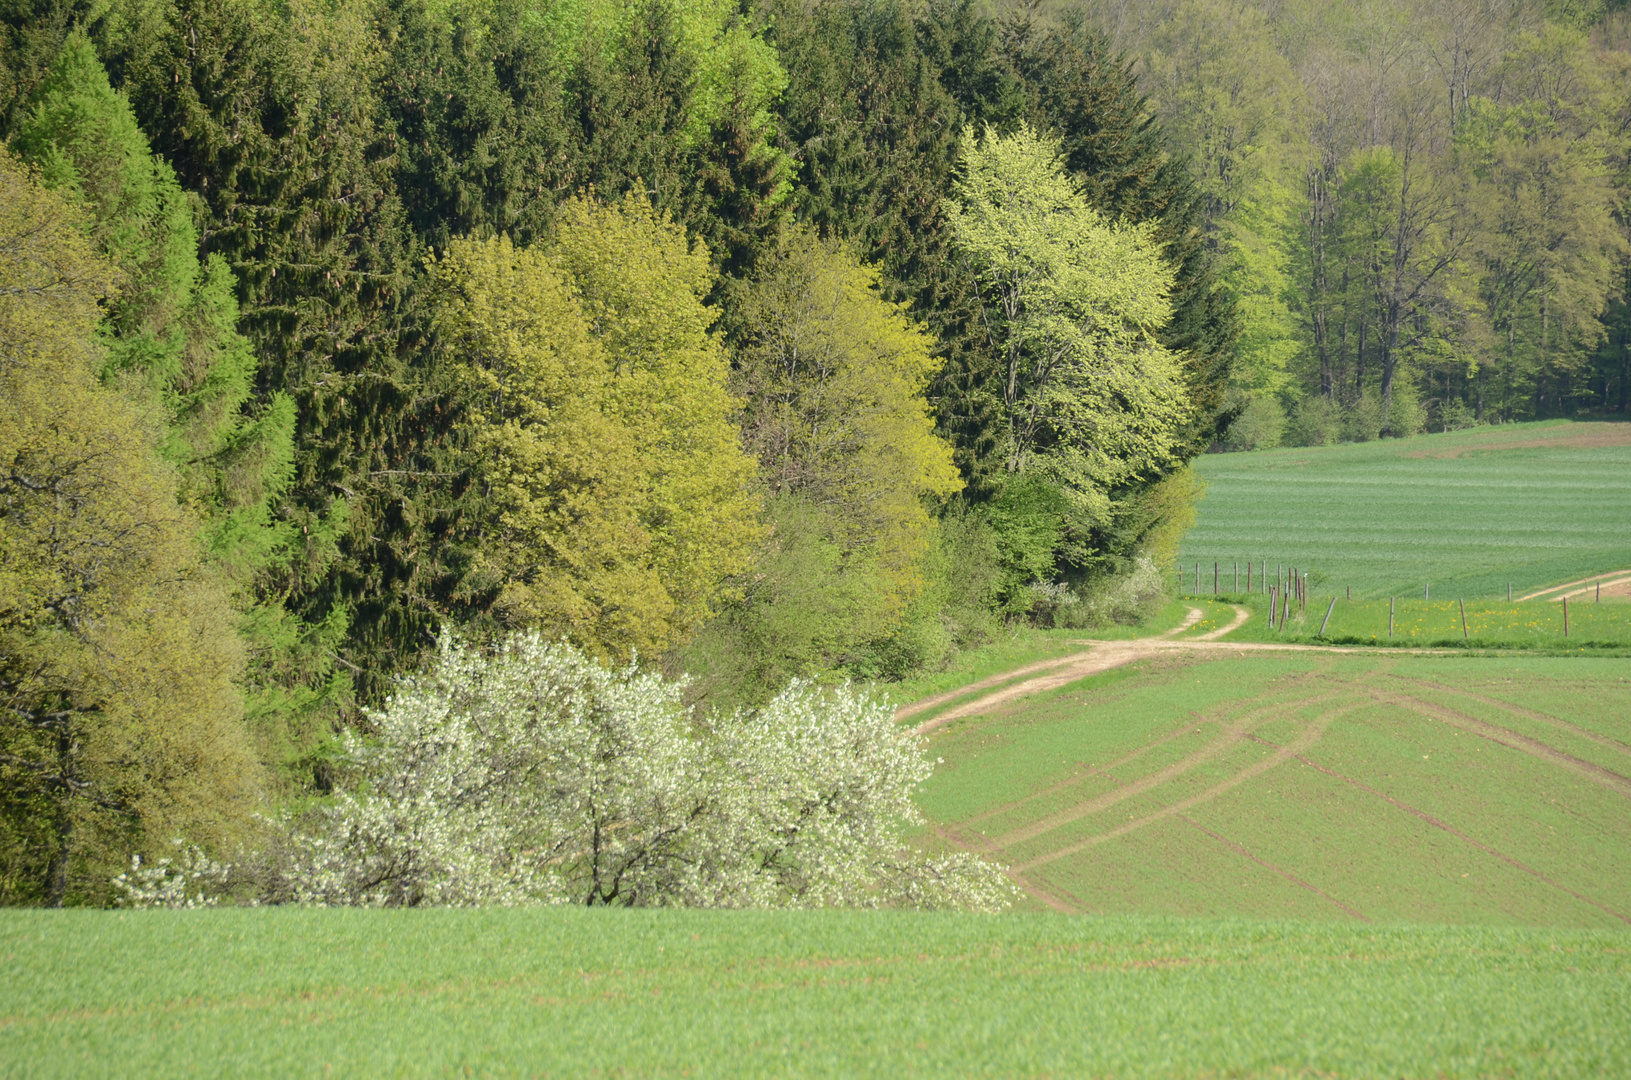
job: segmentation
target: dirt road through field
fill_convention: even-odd
[[[1229,624],[1191,639],[1177,637],[1200,622],[1202,610],[1194,607],[1180,626],[1156,636],[1124,641],[1104,641],[1084,640],[1079,643],[1090,646],[1087,651],[1023,667],[963,688],[916,702],[897,710],[896,719],[905,719],[943,703],[992,686],[1002,688],[948,710],[918,725],[918,733],[926,733],[959,718],[984,713],[1009,701],[1054,689],[1093,675],[1144,659],[1169,649],[1215,646],[1223,636],[1243,625],[1251,615],[1246,608],[1234,605],[1235,617]],[[1011,682],[1015,676],[1038,673],[1019,682]]]

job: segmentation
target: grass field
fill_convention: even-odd
[[[1354,1077],[1611,1076],[1631,1073],[1631,934],[1610,931],[1254,922],[872,913],[517,911],[332,911],[283,909],[198,912],[11,912],[1,915],[0,1073],[13,1077],[260,1076],[701,1076]]]
[[[1187,536],[1179,555],[1187,576],[1183,591],[1193,591],[1194,564],[1202,563],[1202,591],[1210,591],[1213,561],[1222,562],[1223,588],[1231,590],[1233,564],[1268,560],[1271,577],[1277,564],[1295,565],[1319,574],[1331,592],[1351,586],[1357,598],[1420,595],[1430,582],[1434,596],[1503,597],[1510,582],[1518,593],[1602,571],[1631,567],[1631,423],[1547,421],[1359,444],[1203,456],[1195,466],[1208,485],[1196,528]]]
[[[920,798],[940,844],[982,852],[1012,867],[1040,905],[1088,913],[1621,928],[1631,926],[1631,668],[1624,659],[1431,657],[1303,652],[1230,652],[1219,642],[1214,653],[1166,655],[948,725],[933,735],[932,751],[945,759]]]
[[[1631,653],[1631,604],[1623,600],[1570,603],[1566,637],[1562,604],[1540,600],[1510,603],[1500,599],[1423,600],[1418,597],[1394,601],[1392,636],[1389,632],[1389,602],[1385,600],[1352,600],[1324,595],[1312,590],[1306,609],[1294,609],[1283,625],[1270,629],[1268,599],[1260,595],[1191,598],[1188,603],[1203,601],[1209,606],[1238,603],[1252,610],[1251,620],[1228,636],[1231,641],[1274,642],[1322,642],[1326,644],[1536,650],[1552,653]]]

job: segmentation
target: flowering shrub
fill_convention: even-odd
[[[921,821],[910,794],[930,773],[920,737],[895,725],[889,707],[847,687],[829,691],[796,681],[763,709],[695,722],[680,700],[684,686],[631,667],[611,671],[571,648],[531,633],[514,636],[492,656],[445,638],[429,673],[404,680],[384,710],[370,715],[378,735],[348,738],[348,781],[332,804],[287,824],[292,848],[276,891],[293,902],[358,905],[599,904],[717,906],[912,905],[996,909],[1006,905],[1013,888],[998,870],[971,856],[928,857],[906,848],[900,833]]]
[[[176,859],[165,857],[147,865],[139,854],[132,857],[130,869],[114,878],[112,882],[118,895],[120,906],[143,908],[199,908],[216,906],[221,891],[227,886],[232,866],[214,862],[199,848],[177,840],[178,855]]]

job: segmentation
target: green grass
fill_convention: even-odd
[[[1389,635],[1389,601],[1335,598],[1312,591],[1306,610],[1293,610],[1283,627],[1268,627],[1268,602],[1262,595],[1192,598],[1185,602],[1213,607],[1233,602],[1247,607],[1253,612],[1247,623],[1229,634],[1229,641],[1321,643],[1325,644],[1518,650],[1565,654],[1576,653],[1631,652],[1631,604],[1621,599],[1599,603],[1570,601],[1568,634],[1565,638],[1562,604],[1540,600],[1523,602],[1471,599],[1464,601],[1466,624],[1463,637],[1462,602],[1453,599],[1424,601],[1418,597],[1395,600],[1393,610],[1393,634]]]
[[[1104,676],[953,723],[935,733],[930,750],[944,760],[919,799],[936,828],[923,842],[978,851],[1011,866],[1034,895],[1031,903],[1086,913],[1600,927],[1631,926],[1631,666],[1623,659],[1345,654],[1313,651],[1159,656],[1113,682]]]
[[[1265,558],[1272,576],[1280,563],[1321,573],[1330,590],[1353,586],[1355,597],[1420,596],[1424,583],[1431,583],[1434,596],[1503,597],[1509,581],[1521,593],[1602,571],[1631,567],[1631,424],[1550,421],[1370,443],[1203,456],[1195,465],[1208,486],[1196,526],[1186,538],[1180,553],[1186,592],[1194,590],[1194,564],[1203,563],[1200,592],[1211,592],[1213,561],[1221,562],[1222,588],[1233,591],[1233,564],[1254,562],[1254,586]]]
[[[1625,1075],[1631,1068],[1631,934],[1613,931],[1082,918],[850,912],[333,911],[284,909],[201,912],[13,912],[0,915],[0,963],[6,986],[0,1029],[0,1070],[10,1077],[261,1076],[1238,1076],[1448,1077]]]

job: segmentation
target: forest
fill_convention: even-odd
[[[1188,464],[1206,451],[1345,441],[1626,408],[1630,391],[1631,13],[1610,4],[1190,0],[989,5],[971,0],[46,0],[0,16],[0,666],[0,903],[54,906],[165,898],[238,865],[259,900],[334,903],[1001,904],[1002,887],[979,860],[902,860],[896,839],[923,767],[858,686],[930,670],[1009,625],[1133,623],[1160,603],[1202,487]],[[527,687],[547,687],[552,727],[530,726]],[[184,839],[187,876],[152,869]]]

